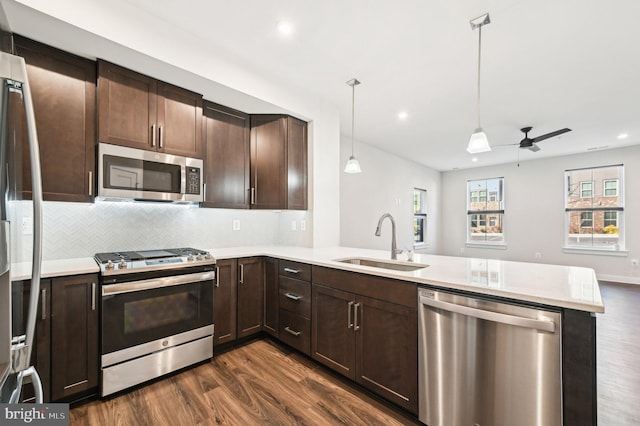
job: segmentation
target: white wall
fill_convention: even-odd
[[[427,231],[426,246],[416,252],[434,254],[438,252],[438,245],[442,235],[440,231],[440,172],[380,150],[369,145],[356,142],[354,150],[363,170],[362,174],[347,174],[342,171],[351,153],[351,138],[342,138],[341,149],[340,193],[341,213],[340,221],[341,237],[341,245],[345,246],[389,250],[391,243],[391,224],[385,219],[380,237],[374,236],[378,220],[382,214],[389,213],[394,217],[397,227],[397,247],[404,250],[413,248],[413,188],[427,189]]]
[[[523,162],[519,166],[512,164],[447,172],[442,173],[442,193],[447,195],[442,198],[443,233],[440,245],[440,254],[446,255],[491,258],[589,267],[594,269],[600,279],[609,279],[623,282],[640,283],[640,268],[632,266],[631,259],[640,259],[640,145],[626,148],[592,152],[569,156]],[[565,220],[564,207],[564,169],[609,165],[625,164],[625,232],[627,256],[622,257],[616,256],[563,253]],[[466,181],[490,177],[505,177],[505,208],[504,227],[507,250],[498,249],[465,247],[466,237]],[[542,258],[537,261],[533,255],[538,251]]]

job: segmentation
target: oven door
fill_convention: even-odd
[[[213,319],[213,287],[215,272],[202,272],[190,274],[149,279],[102,286],[102,354],[104,355],[172,336],[208,327],[212,329]]]

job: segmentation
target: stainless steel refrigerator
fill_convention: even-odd
[[[0,87],[0,403],[19,403],[23,383],[29,382],[33,383],[37,403],[42,403],[42,386],[37,372],[31,364],[31,349],[33,345],[40,283],[42,248],[42,192],[38,142],[33,107],[24,59],[12,54],[13,46],[10,28],[0,3]],[[17,182],[22,171],[20,161],[23,143],[28,143],[28,152],[31,168],[34,229],[33,234],[32,279],[29,300],[29,306],[24,335],[12,336],[11,247],[11,231],[16,232],[17,226],[11,223],[11,201],[20,191]]]

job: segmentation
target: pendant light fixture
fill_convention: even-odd
[[[362,171],[359,162],[354,155],[354,140],[355,136],[354,129],[355,103],[355,86],[361,84],[355,77],[345,83],[352,87],[352,128],[351,137],[352,147],[351,154],[344,170],[345,173],[361,173]]]
[[[478,29],[478,69],[477,92],[477,101],[478,123],[477,127],[472,134],[468,144],[467,151],[472,154],[491,151],[487,137],[481,126],[480,119],[480,81],[481,59],[481,35],[482,27],[490,23],[490,18],[488,12],[470,21],[472,30]]]

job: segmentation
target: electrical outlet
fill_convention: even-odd
[[[292,231],[296,231],[297,229],[297,224],[296,220],[292,220],[291,223],[291,229]]]
[[[301,231],[305,231],[306,229],[306,220],[302,219],[300,222],[300,229]]]
[[[631,262],[632,266],[637,267],[639,266],[639,260],[637,259],[632,259]]]
[[[536,252],[534,253],[534,257],[536,260],[540,260],[541,258],[541,254],[540,252]]]
[[[235,231],[239,231],[240,229],[240,220],[238,219],[234,219],[232,222],[232,230]]]
[[[26,236],[32,235],[33,233],[33,217],[28,216],[30,217],[23,217],[22,220],[22,234]]]

